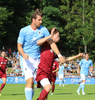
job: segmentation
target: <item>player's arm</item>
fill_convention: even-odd
[[[65,69],[63,69],[64,77],[65,75]]]
[[[57,69],[51,72],[53,73],[59,71],[59,68],[56,68]]]
[[[51,35],[48,36],[37,41],[37,45],[40,45],[38,46],[43,45],[44,41],[45,42],[53,36]]]
[[[59,59],[60,63],[61,64],[65,62],[65,58],[61,55],[57,46],[52,40],[48,40],[48,42],[50,45],[53,51],[55,52]]]
[[[37,45],[41,46],[39,45],[41,45],[48,40],[53,36],[53,33],[55,29],[54,27],[51,31],[51,34],[48,36],[37,41]]]
[[[80,74],[80,65],[78,63],[78,65],[77,68],[78,66],[77,73]]]
[[[73,60],[84,56],[83,53],[79,53],[79,54],[71,57],[67,57],[66,60],[67,61]]]
[[[88,67],[91,68],[91,73],[93,73],[93,66]]]
[[[22,46],[22,44],[18,43],[17,42],[17,47],[20,54],[22,55],[25,60],[28,59],[29,59],[29,58],[28,54],[24,53]]]

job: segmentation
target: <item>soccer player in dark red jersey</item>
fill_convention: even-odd
[[[5,57],[5,51],[3,51],[1,52],[0,63],[0,78],[2,79],[3,83],[1,84],[0,91],[0,97],[1,95],[1,91],[4,87],[6,83],[6,66],[8,61]]]
[[[51,43],[47,43],[49,42],[48,40],[49,38],[47,37],[42,39],[41,39],[37,41],[38,46],[39,45],[42,45],[43,44],[41,51],[41,55],[40,64],[38,66],[37,77],[36,75],[37,86],[40,87],[42,86],[44,88],[42,92],[40,94],[39,98],[36,100],[46,100],[49,93],[51,89],[51,85],[50,82],[51,84],[52,70],[52,65],[56,56],[56,55],[51,48],[49,44],[51,44],[52,47],[52,44]],[[55,29],[53,32],[53,34],[51,40],[56,43],[58,42],[60,38],[59,37],[59,30]],[[84,53],[81,53],[77,55],[72,57],[67,58],[66,61],[78,58],[84,55],[82,54]],[[63,55],[59,54],[58,57],[62,56]]]
[[[57,61],[56,62],[56,58],[55,60],[52,67],[52,77],[51,77],[52,89],[51,95],[53,95],[55,87],[56,75],[56,73],[59,69],[59,65]]]

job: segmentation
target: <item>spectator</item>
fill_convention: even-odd
[[[79,64],[79,59],[76,60],[77,64]]]
[[[11,55],[11,48],[9,48],[8,51],[8,57],[12,56]]]
[[[10,73],[10,77],[15,77],[15,74],[12,70]]]
[[[12,67],[12,63],[10,58],[8,61],[8,67]]]
[[[16,57],[16,52],[14,50],[13,55],[13,57]]]

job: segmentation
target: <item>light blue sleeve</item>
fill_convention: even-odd
[[[93,66],[93,62],[91,60],[91,65],[89,66]]]
[[[47,28],[44,28],[44,37],[46,37],[50,35],[49,30],[48,32]]]
[[[25,33],[22,28],[19,33],[19,36],[17,40],[17,43],[23,44],[24,42],[25,37]]]
[[[79,63],[80,67],[82,66],[83,61],[82,59]]]

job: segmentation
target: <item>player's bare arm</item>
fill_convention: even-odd
[[[50,45],[53,51],[55,52],[59,59],[60,63],[61,64],[65,62],[65,58],[61,55],[57,46],[53,41],[54,40],[48,40],[48,42]]]
[[[37,41],[37,45],[43,45],[44,42],[48,41],[48,39],[50,39],[53,35],[53,33],[56,28],[53,28],[50,35]]]
[[[78,67],[77,72],[79,76],[80,73],[79,65],[78,63]]]
[[[57,69],[51,72],[53,73],[59,71],[59,68],[56,68]]]
[[[22,56],[23,56],[24,60],[29,59],[29,57],[27,53],[24,53],[22,46],[22,44],[18,43],[17,46],[18,50]]]
[[[68,61],[79,58],[84,56],[83,53],[79,53],[79,54],[71,57],[67,57],[66,60],[67,61]]]

